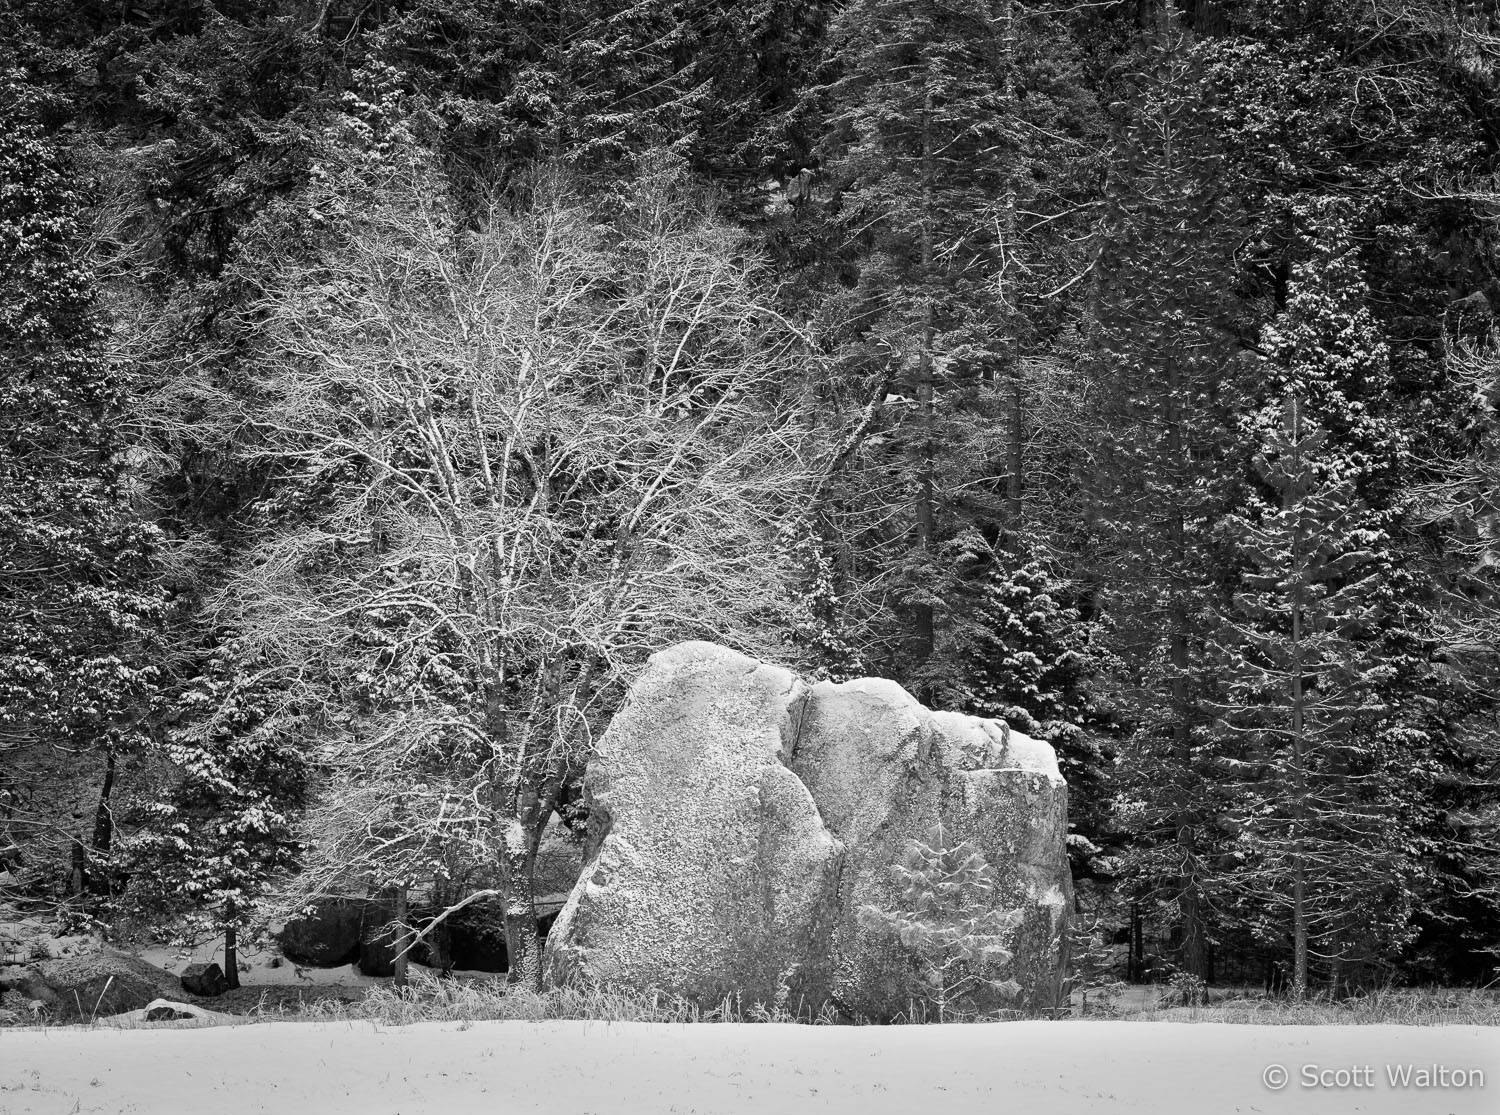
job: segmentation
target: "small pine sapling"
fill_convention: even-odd
[[[930,829],[925,840],[913,839],[892,872],[899,889],[898,909],[888,910],[868,903],[858,911],[864,925],[896,937],[914,960],[917,978],[914,999],[935,1008],[940,1022],[981,1012],[986,1002],[1014,1000],[1021,988],[1006,974],[1013,954],[1008,947],[1022,914],[1019,910],[997,908],[998,887],[995,870],[968,840],[952,844],[941,823]]]
[[[1116,1013],[1120,996],[1127,984],[1119,976],[1116,950],[1109,942],[1108,931],[1098,916],[1071,920],[1068,931],[1069,990],[1078,994],[1078,1012],[1080,1016],[1109,1016]]]

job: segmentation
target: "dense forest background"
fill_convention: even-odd
[[[581,824],[578,785],[590,746],[646,655],[681,638],[710,638],[826,677],[889,676],[935,706],[995,717],[1054,743],[1071,786],[1073,863],[1084,931],[1131,944],[1131,971],[1284,982],[1296,993],[1390,980],[1469,982],[1493,977],[1499,946],[1500,427],[1494,306],[1500,298],[1500,19],[1493,4],[1449,0],[755,0],[8,0],[0,25],[0,885],[116,931],[178,918],[235,931],[329,893],[381,893],[440,907],[482,888],[503,894],[514,971],[536,971],[530,868],[549,816]]]

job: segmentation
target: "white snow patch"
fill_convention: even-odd
[[[1493,1112],[1500,1085],[1500,1030],[1471,1027],[1295,1027],[1081,1021],[926,1027],[827,1027],[566,1022],[427,1023],[398,1029],[362,1023],[266,1023],[222,1029],[170,1030],[53,1029],[0,1031],[0,1108],[15,1115],[211,1111],[224,1115],[258,1112],[467,1113],[607,1112],[611,1115],[704,1111],[722,1115],[809,1112],[885,1115],[1035,1112],[1050,1115],[1200,1115],[1205,1112],[1330,1113],[1478,1115]],[[1389,1086],[1385,1065],[1433,1065],[1485,1073],[1485,1087],[1422,1089]],[[1304,1065],[1318,1070],[1373,1066],[1372,1087],[1304,1087]],[[1286,1089],[1271,1091],[1261,1078],[1273,1063],[1290,1070]]]

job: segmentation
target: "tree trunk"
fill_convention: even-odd
[[[1131,906],[1131,935],[1130,958],[1128,974],[1129,981],[1133,983],[1144,983],[1144,956],[1143,921],[1139,902],[1133,902]]]
[[[117,758],[114,748],[110,747],[107,752],[106,769],[97,806],[92,841],[92,850],[106,856],[111,849],[113,832],[113,822],[111,800],[112,791],[116,776]]]
[[[394,938],[393,982],[396,987],[403,988],[408,987],[409,957],[408,952],[411,936],[408,925],[409,913],[408,889],[404,884],[395,888],[393,920]]]
[[[508,882],[503,899],[506,943],[509,962],[508,982],[540,991],[542,974],[540,940],[537,930],[533,888],[528,866],[522,861]]]
[[[1180,966],[1193,976],[1205,977],[1206,932],[1202,898],[1197,877],[1199,805],[1192,797],[1192,772],[1193,763],[1191,721],[1196,711],[1188,677],[1191,663],[1188,597],[1193,588],[1174,581],[1188,566],[1187,526],[1181,505],[1167,508],[1171,566],[1166,572],[1170,605],[1167,638],[1172,675],[1170,684],[1173,755],[1183,781],[1174,821],[1175,836],[1184,866],[1178,901],[1183,938],[1179,958]],[[1176,357],[1166,358],[1167,390],[1164,418],[1173,491],[1185,494],[1187,487],[1180,475],[1185,452],[1180,402],[1181,374]]]
[[[1001,308],[1005,324],[1004,359],[1010,393],[1008,412],[1009,433],[1006,494],[1008,530],[1018,538],[1023,532],[1024,484],[1024,396],[1017,322],[1019,309],[1009,273],[1009,261],[1018,248],[1017,221],[1017,180],[1020,156],[1017,151],[1012,153],[1003,202],[1001,280]],[[1005,59],[1004,100],[1006,111],[1013,121],[1018,115],[1015,81],[1015,41],[1014,0],[1006,0],[1004,11],[1004,55]]]
[[[1301,517],[1294,527],[1291,562],[1298,573],[1292,580],[1292,775],[1294,840],[1292,862],[1293,886],[1293,999],[1299,1002],[1306,998],[1308,978],[1308,942],[1305,847],[1304,838],[1306,811],[1307,781],[1305,769],[1305,705],[1302,616],[1303,599],[1301,569],[1303,544]],[[1300,418],[1296,396],[1288,398],[1294,473],[1301,472],[1300,452],[1297,448],[1301,437]],[[1284,510],[1295,511],[1299,498],[1290,485],[1284,496]]]
[[[237,943],[237,908],[231,900],[226,906],[225,944],[224,957],[224,972],[230,990],[238,989],[240,985],[238,970]]]
[[[540,991],[542,975],[540,940],[537,932],[534,887],[534,832],[539,831],[539,823],[533,815],[538,811],[535,794],[522,794],[522,816],[510,819],[501,835],[500,874],[506,942],[509,964],[507,981]]]
[[[69,875],[69,892],[71,896],[77,897],[83,895],[87,885],[87,851],[80,834],[73,839],[71,849],[71,859]]]
[[[918,491],[915,511],[917,546],[924,560],[930,560],[935,530],[933,499],[934,407],[933,361],[934,321],[930,284],[933,259],[932,220],[932,157],[931,116],[935,104],[930,87],[925,93],[922,123],[923,213],[921,235],[921,274],[923,282],[923,321],[918,371],[918,389],[921,429],[918,468]],[[915,609],[917,657],[924,660],[932,653],[935,640],[933,608],[922,602]]]

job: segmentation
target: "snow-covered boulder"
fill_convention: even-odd
[[[908,959],[888,934],[870,927],[857,913],[865,904],[891,910],[900,904],[891,869],[914,840],[924,840],[939,823],[950,845],[968,841],[996,872],[996,908],[1020,910],[1022,919],[1009,946],[1016,958],[1006,974],[1021,987],[1019,998],[993,990],[972,998],[970,1005],[981,1010],[1015,1006],[1035,1009],[1057,1005],[1061,991],[1062,946],[1072,888],[1064,844],[1067,831],[1066,788],[1051,747],[992,720],[927,709],[894,681],[862,679],[841,684],[819,683],[809,693],[788,765],[814,796],[826,827],[845,847],[833,941],[835,964],[832,992],[835,1001],[853,1013],[883,1018],[904,1006],[909,992]]]
[[[217,997],[229,990],[229,980],[218,964],[210,962],[190,964],[179,976],[179,980],[184,990],[192,994],[204,997]]]
[[[687,642],[653,656],[599,746],[586,778],[591,856],[548,939],[546,965],[551,980],[585,979],[681,993],[706,1003],[738,991],[744,1003],[776,999],[815,1010],[828,1001],[853,1014],[886,1019],[909,1007],[911,958],[858,914],[865,904],[891,909],[898,903],[890,870],[910,844],[940,822],[954,843],[968,839],[997,871],[997,905],[1023,912],[1012,945],[1021,1006],[1050,1006],[1058,1001],[1070,882],[1065,854],[1066,790],[1051,748],[992,721],[927,710],[895,683],[874,679],[808,686],[789,672],[712,644]]]
[[[120,1028],[196,1028],[245,1024],[249,1019],[173,1000],[161,998],[152,1001],[144,1007],[99,1019],[99,1023],[105,1026]]]
[[[602,739],[586,779],[592,856],[548,936],[546,963],[551,980],[582,978],[641,988],[661,987],[709,1004],[739,991],[745,1002],[774,999],[779,981],[788,984],[793,1002],[826,986],[827,935],[842,847],[822,824],[810,793],[782,762],[805,688],[793,674],[710,644],[686,643],[655,654]]]

